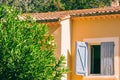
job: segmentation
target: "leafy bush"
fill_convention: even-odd
[[[46,25],[44,24],[39,24],[35,21],[31,19],[30,18],[24,21],[25,20],[19,20],[18,15],[18,11],[16,11],[11,8],[3,6],[0,6],[0,79],[3,80],[60,80],[62,76],[63,73],[67,72],[67,70],[68,69],[64,68],[64,58],[62,55],[59,60],[56,60],[55,56],[54,55],[55,46],[54,43],[54,38],[50,35],[48,34],[48,30]]]

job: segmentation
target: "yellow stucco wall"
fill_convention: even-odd
[[[55,56],[58,60],[61,54],[61,26],[59,22],[48,22],[46,23],[47,25],[49,30],[49,34],[53,35],[54,36],[54,40],[56,41],[54,41],[56,45],[55,54]]]
[[[99,16],[83,17],[75,17],[71,18],[71,47],[72,45],[71,50],[71,59],[72,63],[71,66],[72,70],[71,68],[72,73],[71,76],[71,80],[120,80],[120,79],[117,79],[116,76],[102,77],[104,76],[92,76],[84,77],[76,75],[75,74],[75,42],[78,41],[83,41],[84,39],[91,38],[97,38],[112,37],[119,37],[120,40],[120,14],[116,14],[114,15],[107,15]],[[120,62],[120,53],[118,53],[119,55],[114,55],[119,58],[117,58],[119,62],[119,64],[114,63],[116,64],[115,65],[117,69],[115,71],[115,76],[116,74],[118,78],[118,74],[120,77],[120,65],[119,67]],[[119,43],[118,45],[120,45]]]

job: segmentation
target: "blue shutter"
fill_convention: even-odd
[[[113,75],[114,73],[114,42],[102,42],[101,45],[101,74],[104,75]]]
[[[88,48],[87,50],[88,46],[87,48],[87,43],[83,42],[78,42],[77,40],[76,45],[76,63],[75,70],[76,68],[75,73],[78,75],[87,75],[87,58]]]

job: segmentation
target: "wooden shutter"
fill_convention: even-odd
[[[102,42],[101,45],[101,74],[104,75],[113,75],[114,73],[114,42]]]
[[[75,65],[76,69],[75,73],[78,75],[86,75],[87,73],[87,51],[88,53],[87,48],[87,43],[83,42],[78,42],[77,40],[76,45],[76,67]]]

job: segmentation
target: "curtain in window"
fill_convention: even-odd
[[[104,75],[113,75],[114,73],[114,42],[102,42],[101,45],[101,74]]]

